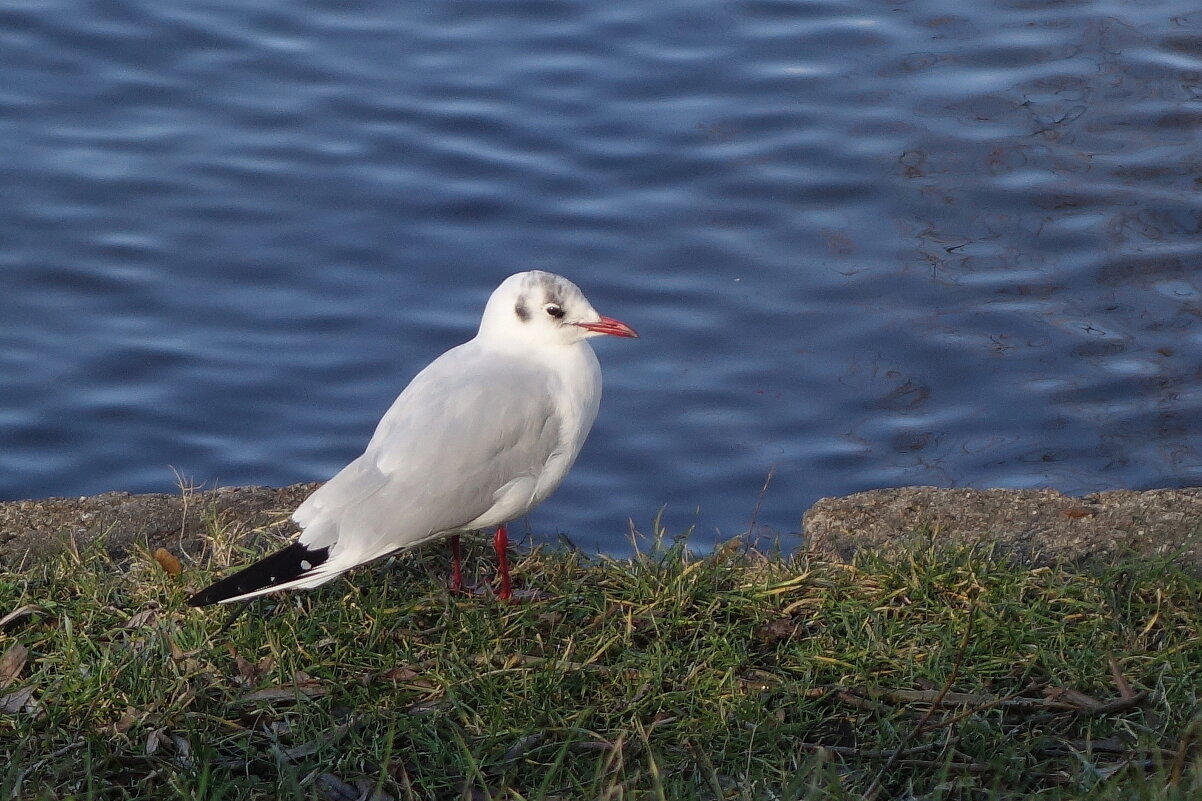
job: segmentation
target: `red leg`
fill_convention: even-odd
[[[512,596],[512,591],[508,565],[507,549],[508,545],[507,531],[504,524],[497,527],[494,539],[494,547],[497,558],[500,586],[496,594],[500,600],[509,601]]]
[[[458,594],[462,594],[464,590],[462,571],[460,545],[460,539],[459,535],[452,535],[450,538],[450,545],[452,557],[452,565],[450,585],[450,592]]]

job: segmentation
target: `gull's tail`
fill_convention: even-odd
[[[309,548],[297,542],[257,562],[193,595],[186,603],[195,607],[241,600],[281,589],[316,586],[327,581],[339,572],[315,570],[329,560],[329,547]]]

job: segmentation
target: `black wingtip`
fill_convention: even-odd
[[[294,543],[197,593],[188,599],[187,604],[194,607],[202,607],[268,587],[285,583],[300,577],[327,560],[329,556],[329,547],[310,549],[300,543]]]

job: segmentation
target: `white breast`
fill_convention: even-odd
[[[522,516],[541,503],[558,488],[574,463],[586,439],[598,412],[602,385],[600,366],[591,346],[581,341],[577,346],[564,349],[545,365],[551,376],[549,394],[554,412],[546,421],[540,436],[553,443],[547,458],[539,470],[513,477],[495,493],[493,506],[486,512],[468,523],[464,529],[490,528]]]

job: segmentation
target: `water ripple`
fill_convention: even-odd
[[[759,503],[759,522],[789,532],[816,497],[884,485],[1053,486],[1069,491],[1198,483],[1202,473],[1200,242],[1202,15],[1141,6],[999,1],[970,8],[942,0],[873,7],[844,0],[572,4],[470,0],[451,4],[362,3],[351,9],[260,3],[8,4],[0,10],[0,132],[5,138],[0,195],[0,376],[0,497],[172,488],[176,470],[198,483],[279,483],[324,478],[355,454],[398,389],[433,355],[470,335],[489,290],[509,272],[540,266],[572,275],[602,311],[628,320],[645,335],[636,343],[599,343],[608,389],[596,430],[571,478],[531,523],[542,536],[566,528],[580,544],[621,552],[629,517],[644,527],[662,506],[673,530],[696,525],[699,541],[740,532]]]

